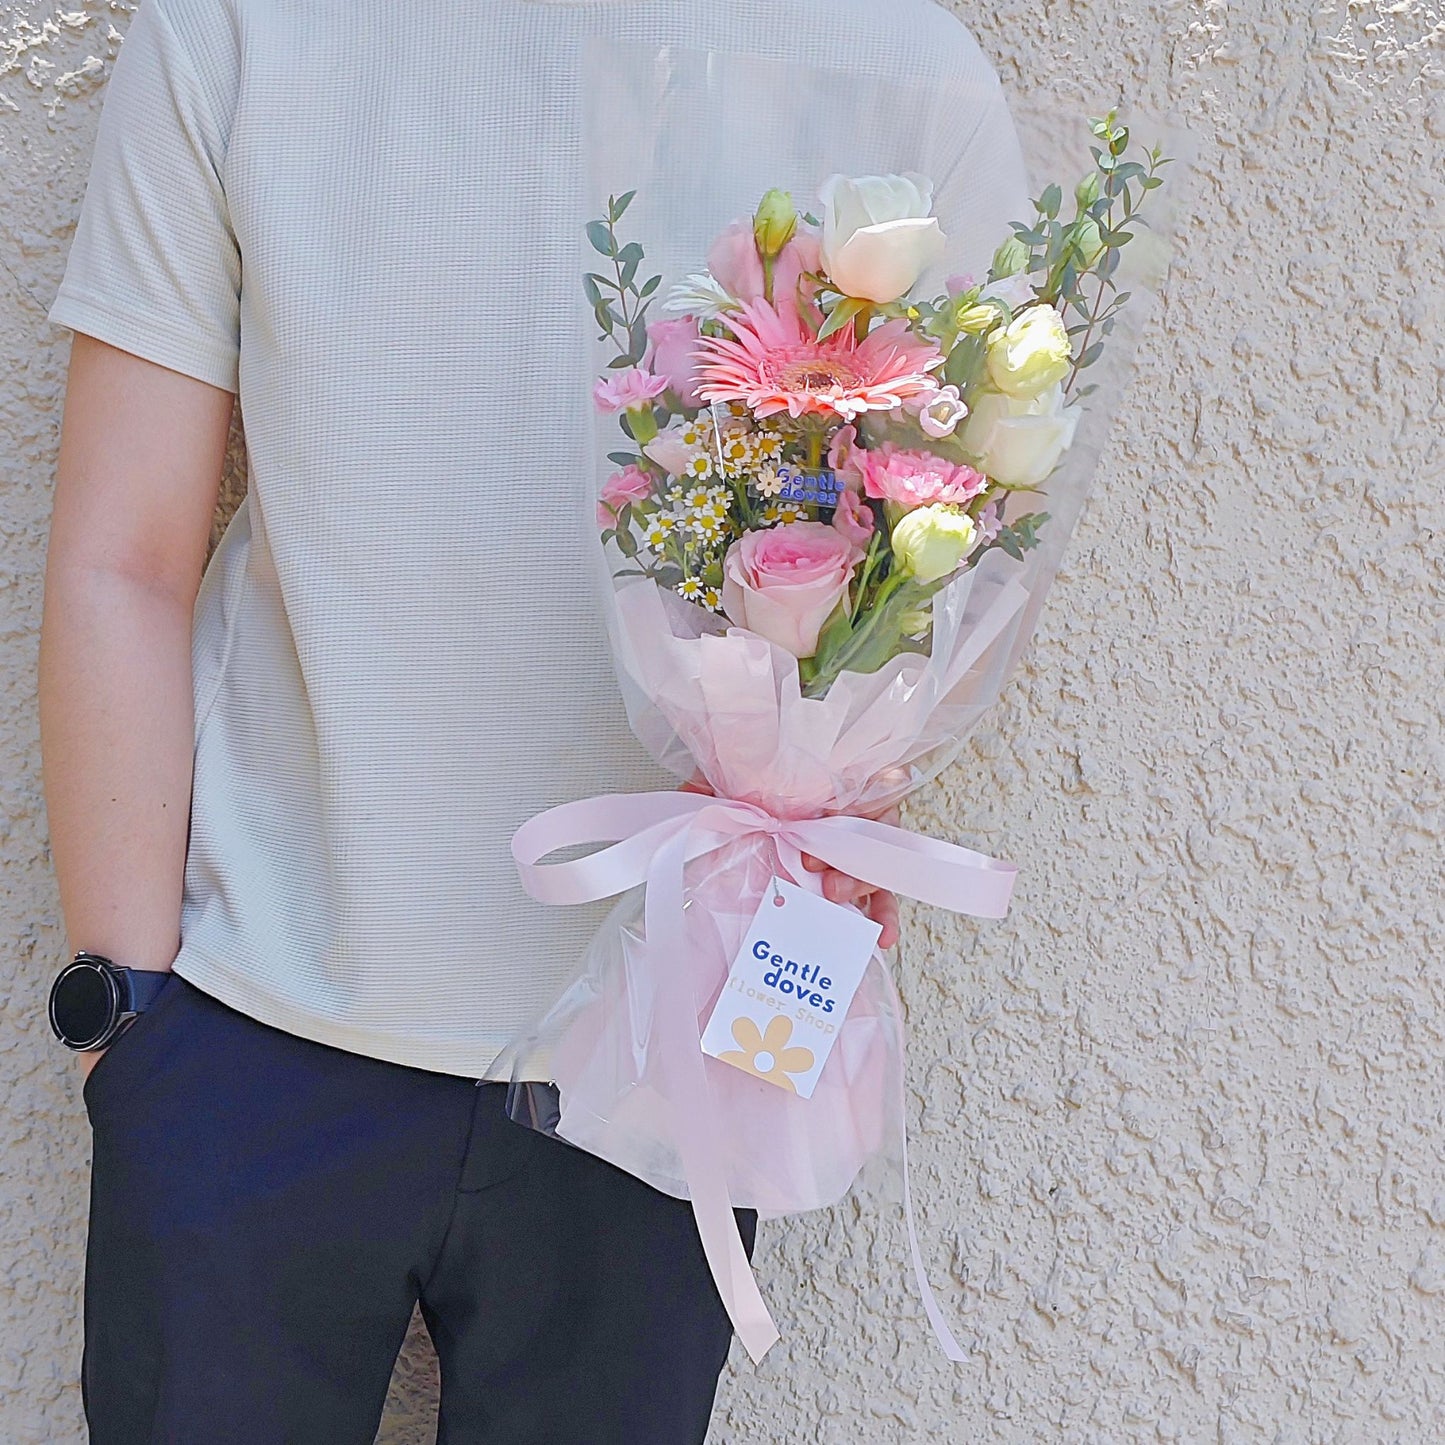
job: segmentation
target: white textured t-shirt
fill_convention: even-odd
[[[987,98],[975,114],[939,117],[989,220],[973,247],[979,265],[1027,199],[1012,126],[991,70],[963,25],[925,0],[140,0],[109,80],[83,204],[51,320],[239,394],[249,459],[249,491],[207,566],[194,619],[195,763],[177,973],[237,1009],[302,1037],[426,1069],[481,1078],[509,1038],[563,989],[608,905],[553,910],[524,895],[508,850],[512,831],[542,808],[595,793],[675,786],[628,731],[581,549],[594,544],[594,461],[587,417],[593,332],[580,287],[589,148],[580,79],[587,36],[728,52],[938,85],[964,81]],[[845,83],[831,100],[844,127],[851,110]]]

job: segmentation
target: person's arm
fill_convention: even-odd
[[[234,393],[77,332],[72,342],[47,553],[38,674],[43,785],[62,915],[70,948],[94,950],[125,966],[166,970],[178,952],[181,898],[188,833],[193,760],[192,617],[220,486]],[[87,1074],[101,1052],[81,1054]]]

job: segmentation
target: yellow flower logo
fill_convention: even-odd
[[[800,1045],[788,1046],[794,1028],[790,1019],[779,1015],[769,1022],[765,1031],[761,1032],[752,1018],[740,1017],[733,1021],[731,1032],[740,1049],[718,1055],[721,1060],[795,1093],[797,1088],[790,1075],[807,1073],[814,1065],[815,1057],[812,1050]]]

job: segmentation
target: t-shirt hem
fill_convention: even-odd
[[[239,351],[225,345],[209,344],[192,333],[151,316],[120,308],[103,299],[89,297],[62,285],[47,315],[48,322],[88,334],[133,354],[234,393],[239,391]]]
[[[255,1020],[298,1037],[353,1053],[432,1072],[483,1080],[497,1078],[489,1072],[507,1047],[505,1039],[463,1044],[435,1041],[425,1042],[399,1037],[395,1034],[330,1020],[291,1006],[286,1000],[249,986],[231,970],[184,950],[173,963],[173,971],[198,989]],[[540,1080],[545,1076],[538,1070],[532,1075]]]

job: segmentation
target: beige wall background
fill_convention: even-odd
[[[1016,98],[1043,90],[1093,112],[1122,94],[1186,119],[1200,137],[1199,174],[1169,292],[1154,313],[1135,384],[1026,664],[961,762],[908,811],[918,828],[966,838],[1022,866],[1010,918],[986,925],[907,905],[899,977],[912,1014],[911,1126],[921,1234],[936,1286],[974,1359],[952,1367],[935,1350],[913,1292],[897,1205],[854,1198],[829,1213],[763,1227],[758,1267],[786,1337],[758,1370],[735,1348],[712,1432],[723,1443],[868,1441],[1416,1445],[1445,1440],[1445,908],[1445,747],[1439,707],[1445,660],[1445,13],[1436,0],[1002,0],[958,5]],[[0,1438],[9,1445],[66,1445],[83,1439],[77,1378],[89,1139],[75,1066],[51,1044],[43,995],[65,949],[48,862],[33,686],[46,529],[67,341],[44,322],[80,201],[102,91],[132,11],[120,0],[0,0],[0,709]],[[419,1328],[404,1349],[381,1440],[396,1445],[432,1440],[435,1365]],[[238,428],[225,514],[244,489]]]

